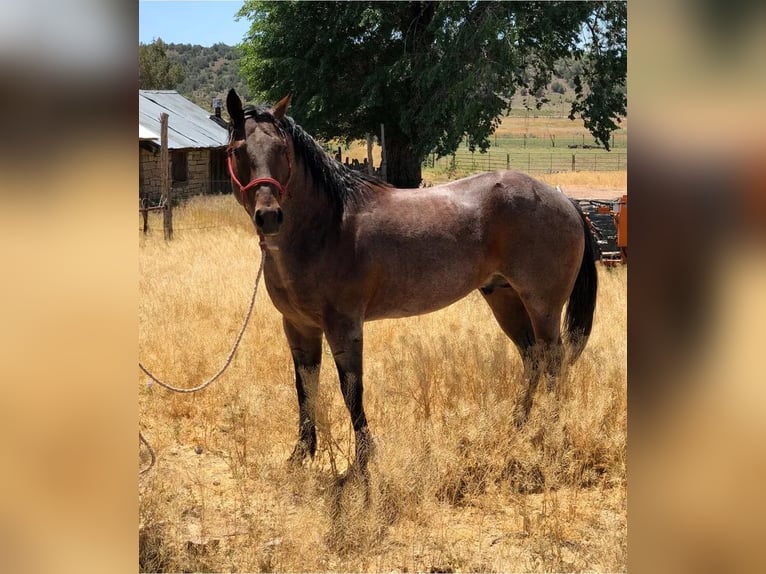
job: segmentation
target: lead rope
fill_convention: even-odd
[[[139,433],[139,439],[141,443],[143,443],[148,450],[150,455],[150,461],[148,466],[140,471],[139,474],[142,475],[149,471],[154,465],[155,461],[155,454],[153,449],[146,439],[144,437],[140,430]]]
[[[248,309],[241,328],[237,336],[230,352],[223,366],[208,380],[197,386],[190,388],[182,388],[176,387],[162,381],[153,374],[139,361],[138,366],[152,381],[165,388],[171,391],[179,393],[190,393],[197,392],[207,387],[220,377],[230,365],[241,341],[251,316],[253,310],[260,281],[262,276],[265,258],[265,251],[262,244],[262,252],[260,264],[256,277],[253,292]],[[139,431],[139,440],[148,448],[151,458],[149,466],[139,472],[143,475],[154,466],[155,456],[153,449],[148,442]]]

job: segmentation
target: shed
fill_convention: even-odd
[[[139,197],[154,203],[160,199],[160,113],[168,113],[168,147],[171,166],[171,184],[174,197],[180,198],[203,194],[231,192],[230,181],[227,173],[225,148],[228,142],[228,131],[217,107],[212,115],[174,90],[139,90]]]

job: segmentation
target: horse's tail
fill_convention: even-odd
[[[592,327],[595,308],[598,283],[597,271],[595,262],[597,258],[598,248],[585,215],[576,200],[571,200],[581,217],[585,243],[583,255],[579,271],[572,291],[569,298],[565,318],[565,335],[570,351],[570,362],[574,362],[579,357],[587,343]]]

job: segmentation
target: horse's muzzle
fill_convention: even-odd
[[[258,230],[267,235],[272,234],[276,234],[279,230],[284,218],[281,208],[277,207],[269,207],[256,210],[253,220]]]

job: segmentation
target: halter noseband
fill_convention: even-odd
[[[273,117],[272,121],[280,133],[285,147],[285,155],[287,159],[288,167],[288,175],[287,180],[283,186],[277,179],[269,177],[256,178],[243,185],[236,176],[232,163],[232,148],[227,149],[227,164],[230,175],[234,183],[239,187],[242,200],[244,202],[247,191],[260,185],[271,185],[276,189],[280,203],[285,195],[290,196],[286,190],[291,179],[292,171],[292,164],[287,143],[287,138],[283,129],[277,123]],[[245,109],[245,117],[256,117],[255,109],[248,106]]]

